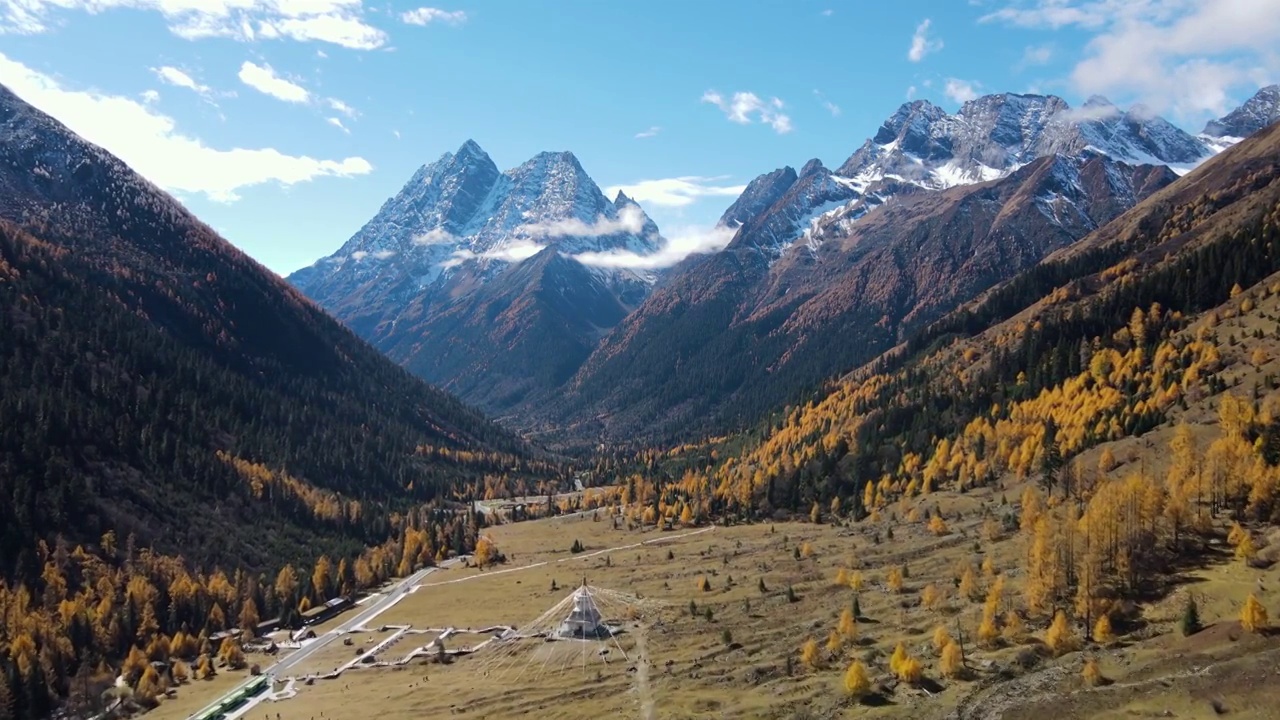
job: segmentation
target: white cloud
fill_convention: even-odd
[[[1061,120],[1069,122],[1083,122],[1104,119],[1117,116],[1120,112],[1119,108],[1110,104],[1096,104],[1092,105],[1071,108],[1056,115]]]
[[[771,127],[779,134],[785,134],[793,130],[789,116],[780,112],[785,104],[777,96],[765,101],[752,92],[737,92],[728,100],[715,90],[708,90],[701,98],[701,102],[716,105],[730,121],[740,124],[749,124],[753,122],[752,115],[756,116],[756,120]]]
[[[442,244],[451,244],[457,241],[458,238],[442,228],[436,228],[414,237],[412,241],[413,244],[422,246]]]
[[[546,245],[529,242],[514,242],[503,247],[479,253],[466,249],[460,249],[455,251],[450,258],[441,264],[445,269],[455,267],[469,260],[478,259],[491,259],[509,262],[519,262],[535,255],[545,249]]]
[[[840,107],[825,97],[819,90],[815,89],[813,92],[815,96],[826,110],[834,117],[840,115],[842,111]]]
[[[1022,27],[1053,30],[1072,28],[1092,33],[1081,58],[1070,72],[1069,83],[1081,95],[1103,94],[1148,105],[1155,112],[1172,112],[1181,119],[1199,119],[1224,112],[1263,82],[1272,81],[1280,71],[1280,53],[1275,52],[1276,38],[1280,36],[1280,2],[1263,0],[1006,0],[1004,7],[982,17],[982,22],[999,22]]]
[[[336,117],[330,117],[325,119],[327,123],[341,130],[343,133],[350,134],[350,130],[343,124],[340,118]]]
[[[188,40],[214,37],[230,38],[246,42],[262,39],[287,38],[303,42],[312,41],[327,42],[354,49],[374,49],[386,44],[387,34],[365,22],[362,0],[5,0],[0,5],[0,33],[35,34],[46,32],[57,24],[58,14],[70,11],[93,13],[123,8],[156,12],[164,16],[171,33]]]
[[[555,221],[524,224],[516,228],[514,232],[536,238],[575,237],[598,237],[623,233],[638,234],[643,230],[645,220],[643,212],[638,206],[629,205],[621,210],[617,219],[612,220],[600,215],[593,223],[588,223],[576,218],[571,218]]]
[[[335,98],[329,98],[324,102],[332,109],[344,115],[349,118],[354,118],[358,116],[357,111],[340,100]]]
[[[457,25],[466,21],[468,15],[463,11],[447,11],[431,7],[422,7],[402,13],[400,17],[404,23],[421,26],[425,26],[433,22],[441,22],[452,25]]]
[[[656,252],[645,255],[623,250],[581,253],[572,257],[585,265],[610,268],[659,269],[673,266],[692,254],[715,252],[724,248],[733,237],[735,230],[721,225],[710,229],[689,227],[677,229]]]
[[[157,68],[151,68],[152,72],[163,82],[173,86],[191,90],[202,96],[206,96],[212,92],[211,88],[196,81],[187,73],[177,68],[170,66],[164,66]]]
[[[913,100],[917,92],[916,86],[912,85],[907,88],[906,94],[906,98],[908,101]]]
[[[833,15],[834,11],[833,9],[824,9],[821,13],[822,16],[828,17]]]
[[[635,134],[635,139],[642,139],[654,137],[660,133],[662,127],[656,126],[650,126],[648,129]]]
[[[738,197],[745,189],[745,185],[719,185],[715,183],[725,180],[724,176],[718,177],[684,176],[672,178],[643,180],[634,183],[609,187],[605,193],[612,198],[620,190],[638,202],[667,207],[682,207],[687,206],[704,197]]]
[[[929,38],[928,33],[932,20],[926,17],[916,28],[912,38],[907,58],[912,62],[920,62],[929,54],[940,51],[944,45],[940,39]]]
[[[1026,47],[1022,56],[1021,65],[1025,66],[1040,65],[1046,64],[1051,60],[1053,53],[1053,47],[1048,43],[1043,45]]]
[[[160,97],[159,92],[153,89],[150,89],[143,92],[141,96],[144,102],[148,104],[152,104],[159,101]]]
[[[944,92],[947,97],[957,103],[964,103],[976,99],[979,95],[976,83],[954,78],[949,78],[945,80]]]
[[[246,85],[262,93],[286,102],[297,103],[306,103],[310,101],[310,94],[307,89],[291,81],[278,76],[270,65],[265,65],[260,66],[246,60],[242,65],[238,74],[239,79]]]
[[[28,102],[61,121],[79,135],[113,153],[145,177],[168,191],[201,194],[218,201],[234,201],[246,187],[274,182],[287,186],[325,176],[346,177],[369,174],[373,168],[364,158],[352,157],[341,160],[325,160],[285,154],[273,148],[220,150],[205,145],[201,140],[181,133],[173,119],[136,100],[127,97],[63,88],[56,80],[0,54],[0,81]]]

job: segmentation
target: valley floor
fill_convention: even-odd
[[[1004,578],[1009,606],[1020,593],[1026,540],[1014,533],[992,541],[983,535],[984,510],[998,516],[1013,509],[1021,488],[933,493],[916,502],[947,517],[948,533],[937,537],[901,503],[875,521],[845,524],[781,523],[665,531],[614,529],[602,512],[500,526],[489,531],[509,562],[489,571],[455,566],[435,573],[351,639],[363,650],[396,634],[395,625],[411,626],[377,660],[394,664],[453,627],[445,646],[460,653],[441,666],[427,652],[402,665],[351,668],[336,678],[295,683],[296,697],[255,706],[244,717],[358,720],[365,718],[471,717],[812,718],[841,717],[980,718],[1213,717],[1215,701],[1237,718],[1277,717],[1267,689],[1280,651],[1280,639],[1242,632],[1236,619],[1243,599],[1252,591],[1269,608],[1280,598],[1276,572],[1247,567],[1213,544],[1165,595],[1142,605],[1133,622],[1116,627],[1118,639],[1106,647],[1086,642],[1081,650],[1054,659],[1041,644],[1049,618],[1029,618],[1026,634],[988,650],[974,642],[984,596],[993,579],[979,572],[973,600],[959,596],[960,567],[980,568],[985,560]],[[613,644],[528,641],[519,652],[504,651],[493,643],[465,653],[494,636],[493,626],[525,626],[566,597],[585,579],[591,586],[638,595],[631,618],[616,618],[626,629]],[[219,682],[190,684],[149,716],[161,720],[179,720],[223,690]],[[963,642],[968,670],[963,679],[944,679],[931,640],[938,625]],[[888,658],[899,641],[925,665],[925,681],[915,688],[892,680]],[[356,649],[334,641],[290,672],[324,674],[355,659]],[[879,694],[863,705],[846,698],[841,684],[845,670],[854,659],[862,659]],[[826,640],[857,595],[861,612],[855,637],[828,652]],[[1184,638],[1177,629],[1186,592],[1195,592],[1206,629]],[[1080,672],[1085,656],[1098,658],[1106,684],[1086,687]],[[818,668],[802,662],[800,648],[811,637],[822,647]],[[932,610],[922,606],[922,589],[931,584],[947,597]],[[861,591],[834,582],[841,568],[861,574]],[[900,594],[886,586],[889,570],[907,567]],[[580,555],[568,552],[575,539],[586,547]]]

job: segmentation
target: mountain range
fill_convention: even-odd
[[[555,446],[607,441],[661,442],[743,426],[815,387],[827,377],[891,347],[915,329],[1096,229],[1205,160],[1277,118],[1280,90],[1271,85],[1194,136],[1139,106],[1124,110],[1097,96],[1077,108],[1052,95],[992,94],[964,103],[954,115],[923,99],[902,105],[834,171],[817,159],[762,174],[725,210],[718,225],[733,238],[723,250],[691,257],[667,270],[643,271],[592,266],[593,253],[654,254],[664,242],[658,228],[635,202],[621,194],[611,203],[570,153],[544,153],[505,173],[472,141],[424,168],[336,253],[289,277],[292,283],[406,368]]]

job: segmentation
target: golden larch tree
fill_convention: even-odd
[[[866,696],[870,691],[871,685],[865,665],[860,661],[854,661],[847,670],[843,679],[844,688],[847,695],[856,700]]]
[[[1242,608],[1240,616],[1241,625],[1247,632],[1259,633],[1267,629],[1269,621],[1267,611],[1254,594],[1250,593]]]

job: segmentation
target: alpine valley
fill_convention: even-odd
[[[905,104],[833,171],[817,159],[759,175],[724,212],[718,227],[730,241],[723,249],[654,270],[619,269],[599,260],[614,252],[654,257],[666,242],[640,206],[622,193],[610,202],[570,152],[544,153],[505,173],[473,141],[423,167],[338,251],[289,277],[292,283],[404,367],[552,447],[579,447],[603,441],[651,446],[748,427],[783,405],[802,399],[827,378],[893,347],[909,334],[1109,222],[1202,162],[1274,120],[1280,110],[1280,90],[1273,85],[1194,136],[1139,106],[1124,110],[1097,96],[1075,109],[1054,95],[993,94],[967,102],[954,115],[923,99]]]

